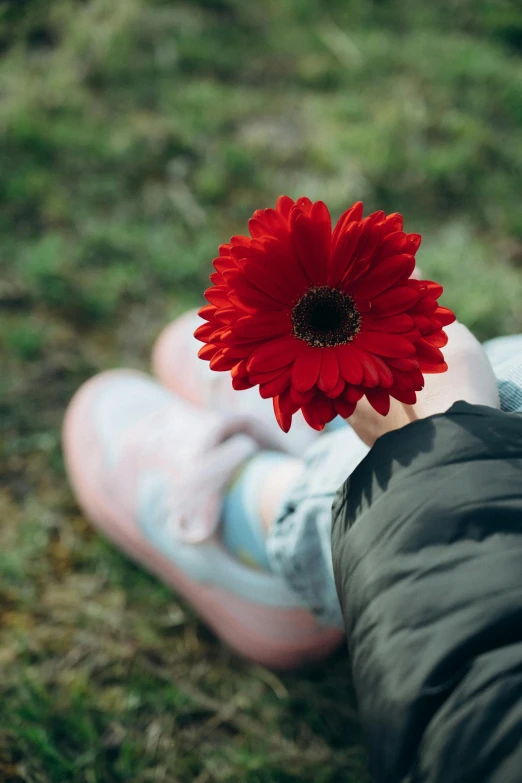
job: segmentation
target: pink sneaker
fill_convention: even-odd
[[[277,448],[300,457],[306,448],[315,441],[319,434],[308,426],[300,412],[294,416],[291,431],[287,434],[282,432],[276,422],[271,399],[261,399],[257,387],[239,392],[233,389],[229,373],[211,371],[208,363],[200,360],[197,354],[202,345],[193,335],[196,328],[204,322],[198,315],[197,310],[192,310],[185,313],[166,327],[159,336],[154,346],[152,354],[152,368],[155,375],[165,387],[184,397],[198,407],[206,407],[227,414],[242,413],[261,422],[275,442]]]
[[[129,556],[155,574],[186,598],[220,638],[248,659],[276,668],[293,668],[305,662],[325,657],[338,646],[343,636],[339,628],[323,628],[278,575],[252,570],[235,559],[223,546],[217,531],[223,489],[236,469],[260,447],[274,448],[274,444],[259,426],[242,416],[225,416],[195,408],[145,375],[134,371],[117,370],[100,374],[83,385],[73,398],[66,413],[63,436],[64,453],[70,481],[83,512]]]

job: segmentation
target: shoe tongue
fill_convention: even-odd
[[[179,484],[169,492],[169,527],[173,535],[184,542],[197,543],[209,538],[215,531],[220,521],[224,489],[240,466],[259,449],[258,444],[248,435],[241,433],[232,436],[209,449],[205,454],[201,454],[198,464],[185,472]]]
[[[220,521],[224,489],[239,467],[260,448],[275,448],[273,443],[263,427],[244,416],[225,417],[203,410],[197,411],[178,400],[144,418],[133,430],[127,439],[120,465],[125,464],[136,481],[152,472],[163,475],[167,486],[168,506],[165,511],[168,516],[167,526],[171,534],[179,540],[193,543],[203,541],[212,535]]]

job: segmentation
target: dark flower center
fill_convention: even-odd
[[[296,337],[315,347],[332,347],[350,342],[360,332],[362,318],[355,306],[354,300],[348,295],[336,289],[325,286],[310,288],[301,298],[294,307],[292,311],[293,332]]]

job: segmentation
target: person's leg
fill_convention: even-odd
[[[501,409],[507,412],[522,412],[522,335],[512,335],[504,337],[496,338],[485,343],[484,347],[493,367],[497,379]]]
[[[227,549],[243,562],[251,566],[269,571],[271,570],[267,555],[266,540],[267,532],[284,496],[288,493],[304,466],[302,461],[287,454],[276,451],[261,450],[246,462],[238,471],[225,490],[222,511],[222,538]]]
[[[296,485],[305,470],[305,463],[301,460],[294,459],[286,461],[276,469],[273,469],[266,477],[261,490],[261,498],[260,511],[265,532],[269,533],[276,518],[278,512],[291,491]]]
[[[280,575],[289,587],[299,595],[307,607],[325,624],[342,625],[331,565],[330,535],[332,502],[338,488],[353,471],[369,450],[345,422],[343,429],[323,436],[304,453],[303,461],[264,451],[252,458],[229,490],[224,504],[223,533],[225,544],[241,560]]]
[[[250,568],[225,547],[223,533],[227,525],[226,500],[233,491],[235,482],[259,468],[258,456],[264,461],[263,450],[274,451],[274,444],[255,420],[198,409],[142,374],[129,371],[113,371],[93,378],[78,391],[67,410],[64,428],[64,451],[69,480],[84,512],[116,545],[183,595],[217,634],[244,656],[273,667],[288,668],[327,656],[342,640],[341,629],[317,620],[307,603],[279,573]],[[277,476],[270,469],[260,476],[258,489],[260,529],[288,495],[300,466],[293,458],[278,455]]]
[[[495,367],[516,356],[522,354],[522,334],[516,334],[514,335],[508,335],[491,339],[485,342],[483,346],[493,367]]]
[[[320,621],[326,624],[342,627],[342,619],[333,576],[331,546],[332,503],[337,491],[368,453],[369,449],[358,437],[350,426],[346,425],[343,429],[322,436],[304,455],[304,468],[293,487],[285,492],[279,509],[273,508],[274,515],[267,539],[268,559],[273,571],[283,577],[288,585],[298,594]]]

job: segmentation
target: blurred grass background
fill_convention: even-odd
[[[0,421],[0,780],[12,783],[126,782],[359,783],[368,780],[344,654],[303,673],[280,676],[236,660],[165,588],[127,562],[89,530],[66,487],[58,432],[64,408],[75,388],[92,373],[117,364],[146,368],[151,342],[166,320],[199,301],[217,244],[243,229],[253,209],[273,204],[279,193],[325,199],[335,216],[360,197],[368,208],[403,212],[407,229],[425,234],[418,258],[425,274],[446,284],[445,303],[482,338],[522,330],[522,6],[515,0],[261,0],[0,0]]]

